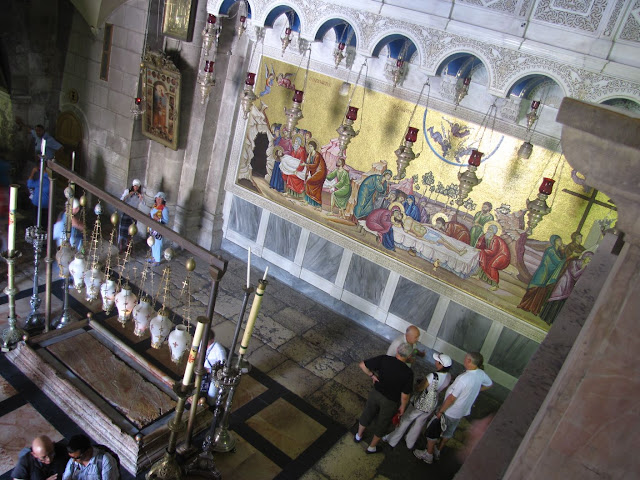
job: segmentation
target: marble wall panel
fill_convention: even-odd
[[[255,241],[257,237],[258,230],[262,211],[261,208],[246,201],[234,195],[229,218],[228,228],[242,235],[250,240]]]
[[[517,378],[522,372],[528,363],[531,357],[538,347],[538,343],[521,335],[514,331],[505,327],[502,331],[499,337],[493,352],[488,362],[495,367]]]
[[[473,311],[454,302],[450,302],[438,333],[438,337],[455,346],[467,352],[472,351],[480,351],[492,323],[491,320]]]
[[[436,293],[409,280],[400,276],[389,310],[389,312],[425,330],[428,328],[432,316],[440,296]]]
[[[308,240],[303,260],[303,267],[321,277],[333,283],[335,282],[343,253],[343,248],[329,241],[311,233]]]
[[[289,260],[294,261],[298,243],[302,228],[273,214],[269,218],[264,245],[268,249]]]
[[[344,285],[344,289],[376,305],[379,305],[389,274],[388,270],[364,258],[357,255],[353,255],[349,267]]]

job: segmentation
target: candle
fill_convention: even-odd
[[[188,359],[182,383],[183,386],[189,386],[194,369],[200,344],[203,334],[205,326],[209,326],[209,320],[205,317],[198,317],[198,323],[194,335],[191,348]]]
[[[46,139],[43,138],[41,142],[41,155],[44,156],[45,156],[46,148]]]
[[[246,287],[249,288],[250,286],[250,272],[251,252],[251,247],[248,248],[248,253],[247,272],[247,280]]]
[[[245,355],[248,348],[249,343],[263,298],[263,295],[268,282],[265,280],[259,280],[259,282],[254,298],[249,316],[239,350],[239,356]]]
[[[265,281],[266,281],[267,275],[269,268],[268,266],[267,266],[262,280]]]
[[[75,151],[76,150],[72,151],[71,162],[71,171],[74,171],[75,161]]]
[[[15,220],[15,216],[17,205],[17,201],[18,191],[19,185],[13,184],[10,187],[9,217],[8,226],[8,256],[11,257],[12,253],[15,249],[15,233],[16,227]]]

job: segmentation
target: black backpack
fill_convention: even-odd
[[[121,470],[121,465],[119,457],[112,449],[105,445],[100,444],[96,444],[92,446],[96,451],[95,455],[97,468],[100,475],[102,474],[102,470],[104,454],[107,453],[111,455],[115,459],[117,467],[118,479],[122,479]]]

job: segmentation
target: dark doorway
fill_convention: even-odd
[[[254,141],[253,157],[251,161],[251,165],[253,170],[253,175],[263,177],[267,174],[267,170],[266,166],[267,162],[267,157],[266,152],[269,145],[268,136],[264,133],[258,133],[255,138]]]

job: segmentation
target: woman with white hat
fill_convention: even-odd
[[[120,200],[137,209],[140,202],[143,198],[142,193],[141,181],[138,179],[134,179],[130,188],[124,190]],[[134,219],[127,214],[123,213],[120,220],[118,235],[118,244],[120,253],[122,253],[126,250],[130,237],[128,232],[130,225],[134,223]]]
[[[447,355],[435,352],[432,357],[435,361],[436,373],[430,373],[427,377],[417,388],[417,392],[412,399],[401,418],[401,422],[397,427],[395,431],[383,437],[383,441],[388,442],[391,447],[395,447],[400,441],[409,428],[405,441],[408,449],[413,449],[423,427],[430,416],[438,405],[438,393],[446,388],[449,384],[451,380],[451,376],[448,372],[452,364],[451,358]]]
[[[155,203],[150,212],[150,217],[154,220],[162,224],[167,224],[169,220],[169,214],[168,209],[166,206],[166,196],[164,192],[158,192],[155,196]],[[152,231],[151,234],[154,238],[154,242],[152,247],[152,253],[153,259],[149,259],[149,261],[154,263],[155,266],[160,264],[162,257],[162,236],[151,227]]]

